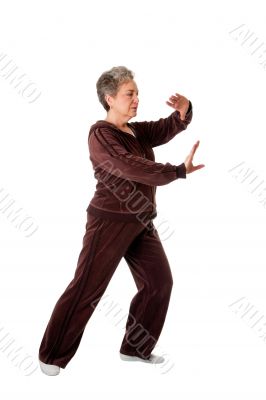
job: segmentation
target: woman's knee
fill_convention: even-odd
[[[173,279],[171,275],[170,276],[163,280],[158,281],[153,283],[152,287],[151,288],[151,294],[154,295],[162,297],[166,296],[166,297],[171,293],[173,285]]]

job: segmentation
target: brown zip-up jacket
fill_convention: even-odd
[[[134,135],[119,129],[111,123],[101,119],[91,126],[88,139],[90,158],[94,171],[94,175],[97,180],[95,193],[88,206],[87,211],[93,215],[125,221],[144,220],[149,220],[157,216],[155,193],[156,193],[156,186],[161,186],[169,183],[179,178],[186,178],[186,168],[184,163],[177,166],[169,163],[164,164],[155,162],[154,147],[167,143],[180,132],[186,129],[192,118],[192,105],[189,101],[189,108],[183,121],[180,118],[180,113],[176,110],[166,118],[162,118],[157,121],[130,122],[126,124],[133,131]]]

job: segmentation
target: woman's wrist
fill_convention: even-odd
[[[183,163],[178,166],[176,166],[176,172],[177,178],[181,178],[185,179],[186,177],[186,167],[185,163]]]

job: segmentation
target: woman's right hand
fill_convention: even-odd
[[[200,164],[196,166],[193,166],[192,161],[193,161],[193,157],[199,145],[200,141],[197,141],[193,146],[189,154],[186,158],[184,162],[186,167],[186,174],[188,174],[204,167],[206,166],[204,164]]]

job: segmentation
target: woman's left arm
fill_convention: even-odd
[[[191,101],[187,99],[183,96],[176,94],[178,96],[171,96],[166,103],[170,106],[176,110],[166,118],[161,118],[157,121],[151,121],[133,122],[129,124],[135,128],[136,134],[140,141],[144,141],[152,147],[155,147],[164,144],[168,142],[172,139],[179,133],[187,128],[188,124],[191,122],[193,114],[192,105]]]

